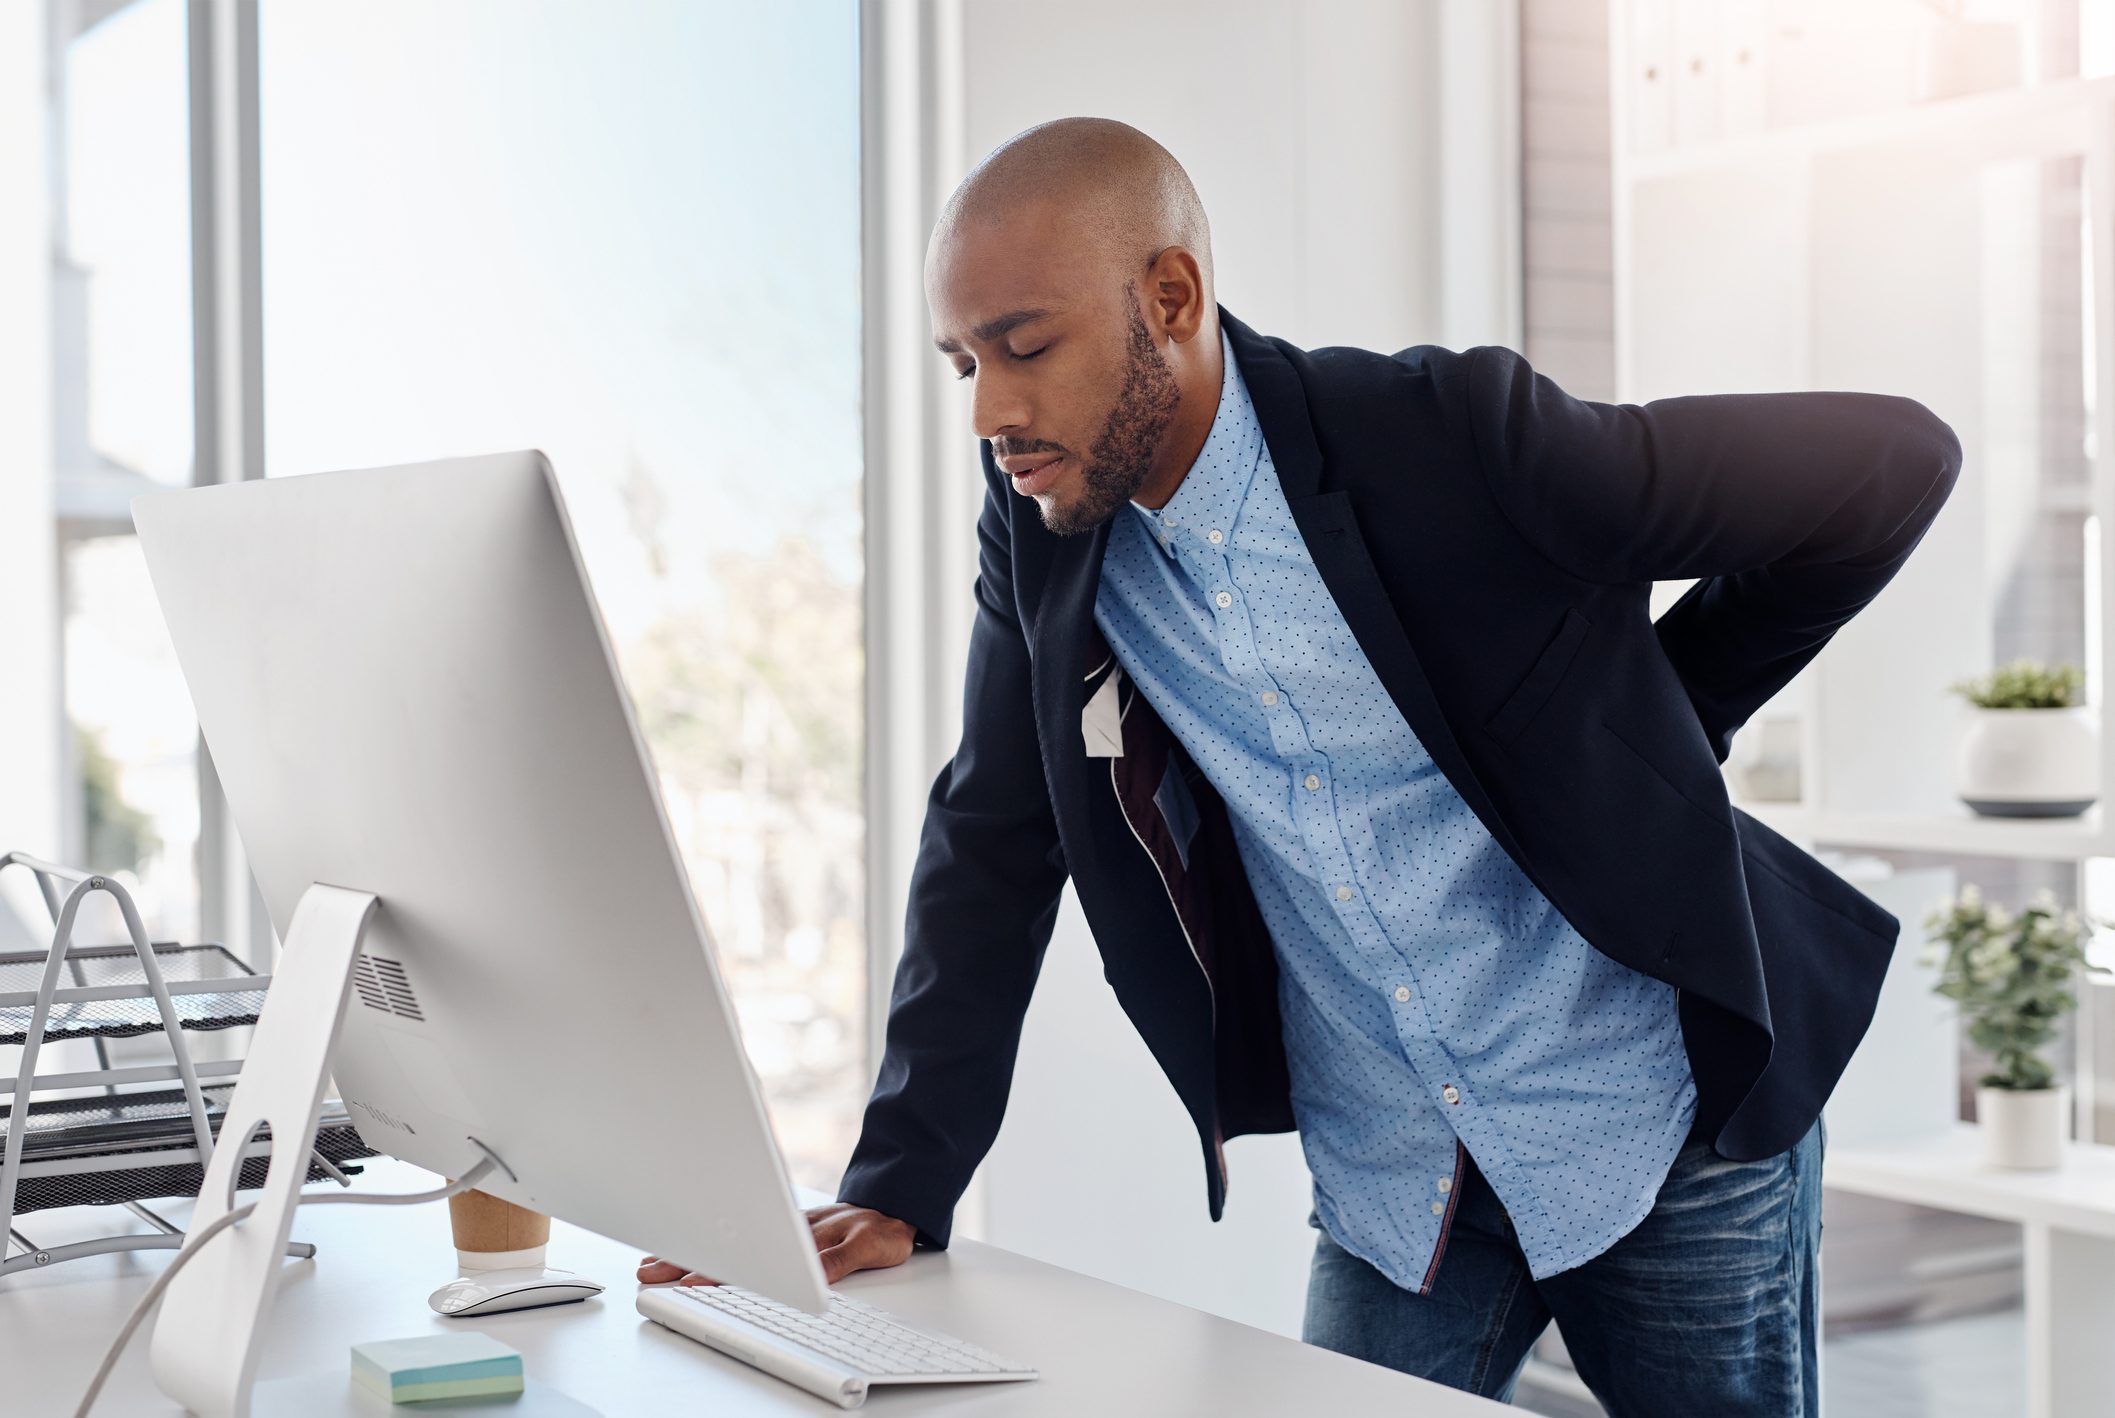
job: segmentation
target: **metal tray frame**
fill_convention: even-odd
[[[269,989],[271,976],[252,974],[199,980],[167,980],[129,892],[112,877],[49,862],[21,852],[0,853],[0,872],[17,865],[32,873],[53,921],[53,934],[37,990],[0,992],[0,1008],[31,1008],[15,1078],[0,1077],[0,1093],[11,1095],[11,1118],[0,1153],[0,1221],[8,1240],[0,1243],[0,1279],[19,1271],[110,1252],[181,1248],[184,1230],[141,1204],[146,1198],[117,1202],[155,1228],[152,1232],[94,1238],[51,1248],[38,1247],[15,1226],[17,1191],[27,1168],[41,1174],[80,1171],[150,1170],[196,1163],[202,1172],[212,1157],[216,1140],[200,1081],[239,1075],[242,1060],[193,1062],[174,995]],[[192,1146],[117,1150],[23,1162],[29,1104],[37,1090],[100,1087],[117,1097],[120,1084],[178,1080],[189,1114]],[[173,1058],[169,1065],[111,1066],[106,1037],[91,1036],[99,1067],[94,1070],[38,1074],[35,1066],[56,1006],[151,997]],[[137,983],[84,985],[72,939],[82,901],[96,893],[108,894],[117,905],[142,977]],[[347,1174],[312,1147],[308,1172],[350,1186]],[[270,1140],[253,1140],[244,1145],[243,1157],[269,1155]],[[312,1244],[291,1242],[285,1253],[304,1258],[315,1255]],[[70,967],[74,985],[60,983]],[[103,956],[106,947],[88,947]]]

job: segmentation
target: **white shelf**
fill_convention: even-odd
[[[2106,1342],[2115,1318],[2115,1290],[2107,1282],[2115,1263],[2115,1148],[2067,1142],[2060,1167],[2046,1171],[2017,1171],[1994,1167],[1982,1161],[1980,1133],[1974,1125],[1958,1125],[1927,1140],[1869,1147],[1826,1148],[1823,1169],[1824,1186],[1848,1192],[2010,1222],[2021,1226],[2025,1313],[2026,1385],[2018,1411],[2027,1418],[2053,1418],[2115,1412],[2115,1351]]]
[[[2098,691],[2115,657],[2115,493],[2115,76],[2064,79],[1639,152],[1632,134],[1715,131],[1708,122],[1686,129],[1679,95],[1671,127],[1658,107],[1669,95],[1629,83],[1644,40],[1670,74],[1675,49],[1711,43],[1712,23],[1662,33],[1666,10],[1611,0],[1613,254],[1617,400],[1632,403],[1690,393],[1783,390],[1861,390],[1914,397],[1949,422],[1965,446],[1960,485],[1896,579],[1782,690],[1776,713],[1799,721],[1799,778],[1806,804],[1734,802],[1783,834],[1809,846],[2072,863],[2115,855],[2115,751],[2105,766],[2098,808],[2064,819],[1986,819],[1941,791],[1959,746],[1947,685],[1997,664],[2010,623],[2003,599],[2034,552],[2025,532],[2056,511],[2083,519],[2083,658],[2105,739],[2115,740],[2115,697]],[[2076,369],[2054,362],[2051,320],[2084,335]],[[2052,438],[2080,439],[2058,482],[2037,463]],[[2076,192],[2080,214],[2048,205],[2050,180]],[[1836,804],[1933,804],[1910,810],[1841,810]],[[2077,158],[2076,170],[2049,169],[2053,157]],[[1725,113],[1753,113],[1721,93]],[[2035,594],[2071,595],[2052,581]],[[2060,287],[2066,309],[2044,308]]]
[[[1957,810],[1916,813],[1845,812],[1810,809],[1794,802],[1744,802],[1735,797],[1733,804],[1789,838],[1823,845],[2035,860],[2076,861],[2091,857],[2115,857],[2115,840],[2101,807],[2097,806],[2076,817],[2053,819],[2009,819],[1982,817],[1963,807]]]
[[[1621,154],[1615,165],[1619,180],[1645,182],[1715,174],[1769,160],[1908,143],[1939,145],[1966,161],[1963,149],[1978,149],[1997,135],[2000,139],[2046,125],[2054,131],[2074,122],[2078,114],[2091,104],[2115,102],[2115,76],[2065,80],[1946,99],[1736,137]]]
[[[1643,151],[1633,135],[1699,136],[1770,109],[1768,79],[1801,73],[1761,46],[1764,70],[1734,87],[1649,88],[1646,76],[1712,72],[1677,60],[1717,41],[1715,6],[1611,0],[1611,219],[1617,402],[1740,390],[1858,390],[1917,398],[1956,430],[1965,451],[1959,486],[1892,583],[1783,689],[1775,715],[1797,719],[1800,803],[1733,802],[1804,846],[2075,863],[2115,854],[2115,752],[2106,759],[2098,807],[2074,818],[1982,818],[1945,792],[1960,741],[1946,686],[1996,665],[2033,604],[2004,601],[2038,547],[2028,536],[2053,511],[2095,515],[2082,550],[2084,659],[2105,739],[2115,739],[2115,696],[2098,692],[2115,660],[2115,404],[2115,77],[2062,80]],[[1839,1190],[2006,1220],[2021,1225],[2027,1313],[2024,1418],[2115,1411],[2115,1148],[2073,1145],[2057,1172],[2019,1173],[1985,1166],[1973,1126],[1940,1133],[1927,1142],[1858,1147],[1849,1128],[1826,1152],[1824,1181]],[[1919,1082],[1952,1090],[1955,1040],[1925,1069],[1888,1044],[1932,1038],[1928,974],[1917,958],[1910,885],[1898,880],[1890,900],[1905,929],[1882,1006],[1894,1029],[1874,1036],[1853,1118],[1914,1103]],[[1834,82],[1890,58],[1844,44],[1854,26],[1839,27],[1802,61]],[[1847,811],[1830,804],[1931,804],[1917,811]],[[2077,452],[2053,468],[2045,457],[2057,445]],[[2081,213],[2056,205],[2076,191]],[[2071,594],[2052,581],[2035,593]]]
[[[1982,1160],[1980,1130],[1973,1124],[1960,1124],[1952,1131],[1927,1141],[1866,1148],[1828,1147],[1824,1162],[1824,1185],[1847,1192],[2023,1224],[2035,1224],[2115,1240],[2115,1147],[2067,1142],[2061,1167],[2046,1171],[2017,1171],[1993,1167]]]

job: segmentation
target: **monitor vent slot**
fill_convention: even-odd
[[[379,1011],[423,1023],[423,1015],[403,965],[394,959],[362,953],[357,959],[353,983],[363,1004]]]

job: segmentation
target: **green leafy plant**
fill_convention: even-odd
[[[1941,967],[1936,992],[1961,1004],[1973,1043],[1992,1054],[1996,1069],[1979,1080],[1983,1086],[2017,1090],[2045,1089],[2054,1085],[2054,1070],[2039,1052],[2055,1039],[2059,1018],[2077,1005],[2072,976],[2088,969],[2084,947],[2090,933],[2075,910],[2060,907],[2046,887],[2031,905],[2016,914],[1996,902],[1985,902],[1975,884],[1967,883],[1954,897],[1941,901],[1925,919],[1928,934],[1926,962]]]
[[[2084,683],[2084,672],[2077,664],[2050,664],[2030,659],[2016,659],[1983,676],[1956,681],[1947,688],[1983,708],[2051,708],[2072,707]]]

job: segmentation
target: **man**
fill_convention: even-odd
[[[953,1207],[1000,1125],[1022,1022],[1065,879],[1073,880],[1117,994],[1197,1124],[1213,1218],[1224,1204],[1226,1137],[1297,1127],[1314,1179],[1316,1242],[1304,1330],[1308,1340],[1493,1397],[1509,1396],[1533,1339],[1555,1319],[1584,1378],[1614,1415],[1814,1413],[1821,1105],[1866,1026],[1900,923],[1795,846],[1728,804],[1720,771],[1733,732],[1891,579],[1942,505],[1961,462],[1952,430],[1911,399],[1842,392],[1702,396],[1617,406],[1573,399],[1507,348],[1304,351],[1254,332],[1215,303],[1207,219],[1181,166],[1146,135],[1109,120],[1066,119],[1026,131],[989,156],[952,195],[931,238],[925,280],[937,346],[971,388],[987,483],[961,746],[932,788],[877,1085],[837,1203],[808,1213],[830,1278],[947,1244]],[[1655,623],[1647,607],[1654,580],[1702,578]]]

